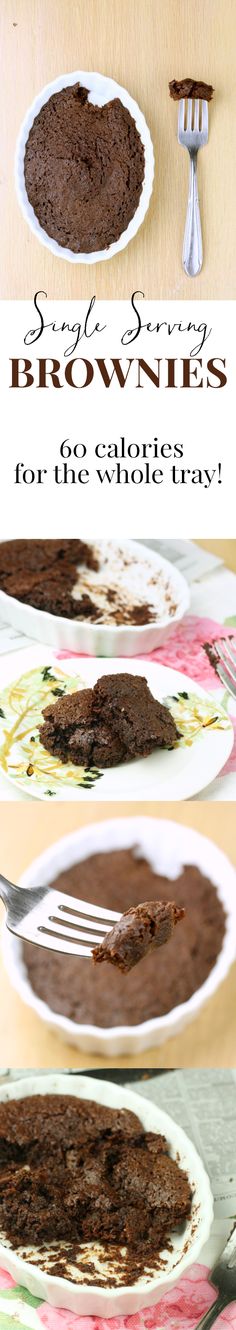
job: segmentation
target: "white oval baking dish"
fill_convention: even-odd
[[[129,95],[128,91],[114,80],[96,72],[77,70],[71,73],[62,74],[44,87],[28,109],[18,136],[15,161],[15,181],[18,200],[22,213],[31,230],[39,241],[54,255],[75,264],[94,264],[111,258],[126,247],[130,240],[134,237],[143,221],[148,208],[153,187],[154,169],[154,153],[150,133],[143,114],[135,100]],[[25,148],[29,133],[35,119],[42,107],[52,95],[78,82],[89,90],[91,101],[98,105],[103,105],[117,96],[130,113],[134,120],[144,147],[145,159],[145,169],[142,190],[138,206],[133,217],[116,242],[112,243],[107,249],[90,253],[75,253],[71,250],[60,245],[57,241],[50,237],[40,224],[29,201],[26,189],[24,171]]]
[[[166,610],[156,622],[143,626],[119,626],[115,624],[100,624],[66,619],[22,603],[15,598],[0,590],[0,613],[6,622],[10,623],[19,631],[30,637],[60,650],[68,650],[97,657],[110,657],[125,656],[130,657],[152,651],[163,643],[181,620],[189,608],[190,594],[186,580],[175,566],[158,554],[135,541],[128,540],[121,543],[116,541],[106,542],[96,540],[92,542],[98,551],[111,544],[114,555],[120,548],[130,561],[130,583],[132,592],[132,562],[137,576],[137,564],[143,567],[145,580],[145,569],[150,570],[153,577],[157,579],[157,596],[158,592],[158,576],[162,576],[170,586],[170,591],[176,602],[176,611],[172,615]],[[155,585],[152,596],[155,597]]]
[[[51,1275],[21,1257],[0,1239],[0,1263],[19,1284],[24,1284],[33,1295],[46,1300],[52,1306],[65,1308],[83,1315],[97,1315],[108,1318],[117,1315],[135,1313],[143,1307],[157,1303],[184,1273],[190,1264],[197,1259],[204,1244],[208,1239],[213,1217],[213,1203],[209,1180],[202,1163],[192,1143],[181,1128],[164,1112],[148,1099],[116,1084],[85,1077],[50,1073],[30,1077],[6,1084],[0,1088],[0,1101],[50,1093],[70,1094],[115,1108],[127,1108],[137,1114],[146,1130],[163,1133],[167,1138],[171,1154],[187,1173],[194,1192],[192,1213],[181,1230],[172,1237],[172,1251],[165,1251],[165,1269],[157,1269],[156,1276],[148,1281],[143,1277],[134,1286],[115,1288],[104,1288],[74,1282]]]
[[[76,1024],[71,1020],[52,1011],[33,991],[23,963],[21,942],[3,926],[3,958],[10,980],[20,996],[50,1028],[58,1033],[61,1039],[85,1052],[112,1058],[125,1054],[136,1056],[145,1049],[161,1045],[169,1038],[179,1034],[190,1021],[201,1012],[205,1003],[215,992],[227,974],[236,955],[236,872],[225,855],[213,842],[193,829],[168,820],[143,817],[133,817],[94,823],[59,840],[31,863],[21,878],[20,884],[26,887],[44,885],[66,868],[96,852],[130,847],[138,844],[156,870],[165,873],[174,881],[184,863],[193,863],[214,882],[226,913],[226,929],[223,945],[214,967],[204,983],[187,1002],[178,1006],[163,1016],[150,1019],[137,1026],[121,1026],[104,1029],[98,1026]]]

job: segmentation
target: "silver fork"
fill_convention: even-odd
[[[211,649],[211,654],[215,669],[221,681],[235,700],[236,697],[236,644],[232,641],[228,639],[216,640]]]
[[[188,149],[190,160],[189,190],[182,260],[185,272],[192,277],[199,273],[202,267],[203,257],[201,224],[197,180],[197,155],[200,148],[206,145],[208,138],[208,101],[188,98],[187,103],[187,124],[185,129],[185,101],[183,97],[179,103],[178,130],[178,140],[180,144]]]
[[[210,1281],[218,1290],[218,1296],[212,1307],[203,1316],[197,1325],[196,1330],[210,1330],[210,1328],[215,1322],[223,1309],[236,1299],[236,1227],[234,1227],[229,1239],[219,1259],[216,1263],[210,1275]]]
[[[20,938],[55,951],[83,957],[91,958],[93,944],[102,942],[114,923],[120,920],[121,915],[113,911],[93,905],[86,901],[79,900],[47,887],[27,888],[16,886],[0,874],[0,896],[6,908],[6,924],[8,929]]]

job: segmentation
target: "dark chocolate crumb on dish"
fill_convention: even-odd
[[[145,626],[154,621],[155,612],[152,606],[145,602],[125,607],[124,603],[122,603],[122,598],[119,607],[119,600],[117,597],[117,603],[115,611],[115,621],[117,625],[131,624],[129,626]],[[112,603],[111,597],[108,591],[107,598],[108,605]]]
[[[183,98],[197,99],[211,101],[214,93],[214,88],[203,81],[200,81],[189,78],[184,79],[179,81],[175,79],[169,82],[169,90],[171,98],[176,101],[180,100]]]
[[[91,619],[95,623],[99,615],[99,610],[89,594],[82,592],[78,600],[71,594],[78,577],[78,569],[82,566],[96,572],[99,566],[98,559],[92,546],[79,539],[55,540],[36,540],[20,539],[0,543],[0,588],[7,594],[26,604],[54,615],[77,620]]]
[[[144,148],[133,117],[118,97],[101,106],[94,105],[89,99],[89,91],[77,84],[63,88],[49,98],[35,118],[26,143],[24,167],[26,188],[29,200],[41,226],[59,245],[77,253],[87,254],[108,249],[127,228],[138,207],[144,178]]]
[[[108,850],[93,853],[61,871],[49,885],[78,899],[86,899],[95,905],[104,906],[121,914],[146,900],[158,900],[169,902],[172,895],[178,907],[185,909],[185,915],[178,930],[157,953],[152,947],[142,961],[142,971],[136,966],[124,977],[115,966],[86,964],[77,957],[48,953],[46,967],[44,950],[29,943],[23,943],[23,959],[28,980],[37,996],[47,1003],[49,1009],[79,1024],[90,1024],[104,1028],[122,1025],[134,1026],[155,1017],[161,1017],[189,999],[204,983],[215,965],[223,944],[226,924],[223,906],[215,886],[195,865],[187,864],[174,880],[154,870],[143,853],[134,847]]]
[[[172,749],[177,741],[178,732],[171,714],[167,708],[152,697],[145,678],[126,673],[102,676],[92,689],[87,688],[59,699],[45,708],[43,714],[44,722],[39,729],[40,740],[44,748],[65,763],[72,762],[76,765],[97,766],[107,768],[144,756],[161,747]]]
[[[142,627],[156,622],[158,606],[141,599],[137,601],[119,585],[119,567],[116,576],[115,585],[109,584],[110,567],[108,559],[108,584],[106,568],[104,583],[102,573],[102,556],[98,548],[79,539],[55,540],[41,540],[17,539],[12,541],[0,542],[0,590],[24,604],[43,612],[67,619],[84,622],[89,621],[94,624],[109,622],[117,626],[132,626]],[[176,613],[176,603],[168,583],[164,591],[165,612],[170,618]]]
[[[159,1255],[171,1242],[174,1232],[185,1223],[191,1212],[192,1194],[188,1177],[169,1153],[168,1143],[164,1136],[145,1131],[139,1118],[127,1109],[111,1109],[88,1100],[81,1100],[72,1095],[48,1094],[4,1102],[0,1106],[0,1227],[7,1240],[16,1250],[22,1246],[60,1243],[55,1256],[55,1265],[50,1261],[50,1274],[54,1273],[64,1246],[71,1261],[78,1258],[80,1244],[100,1242],[109,1256],[119,1259],[118,1283],[126,1285],[132,1283],[150,1266],[157,1270]],[[94,1282],[99,1282],[95,1272]]]
[[[107,961],[118,968],[123,973],[127,973],[144,957],[151,948],[158,948],[165,944],[171,936],[177,923],[184,917],[186,911],[176,906],[174,902],[148,901],[126,911],[105,936],[104,941],[93,948],[93,958],[96,964]]]

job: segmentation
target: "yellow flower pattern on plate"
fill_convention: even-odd
[[[89,789],[100,774],[95,768],[90,770],[71,764],[64,764],[57,758],[51,756],[42,746],[39,735],[39,727],[42,721],[44,708],[59,697],[77,691],[85,685],[81,676],[68,676],[55,665],[38,668],[25,674],[4,690],[1,696],[0,721],[2,733],[2,743],[0,751],[0,765],[3,771],[14,780],[21,784],[23,789],[28,792],[31,778],[44,788],[44,794],[50,798],[56,793],[58,784],[68,783],[72,788],[80,786]]]
[[[164,698],[165,705],[169,707],[181,737],[178,744],[182,746],[190,746],[203,729],[214,730],[226,730],[230,728],[230,721],[224,709],[210,697],[201,697],[197,694],[185,692],[180,692],[174,696],[174,695]]]
[[[39,731],[45,707],[59,696],[75,692],[86,685],[82,677],[65,674],[56,664],[30,670],[4,689],[1,695],[0,720],[0,732],[2,739],[0,750],[0,766],[5,774],[18,784],[23,791],[30,793],[30,782],[40,787],[40,796],[46,799],[55,797],[65,785],[71,789],[80,787],[89,791],[104,774],[96,768],[89,769],[62,762],[48,753],[40,742]],[[177,726],[180,736],[176,747],[190,747],[204,729],[226,729],[230,727],[230,721],[221,707],[216,705],[214,699],[199,696],[193,693],[181,692],[163,699],[164,704],[169,707]]]

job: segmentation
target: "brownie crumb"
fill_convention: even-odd
[[[177,907],[174,902],[147,901],[126,911],[105,936],[103,942],[93,948],[92,952],[95,963],[107,961],[118,968],[123,973],[127,973],[144,957],[151,948],[158,948],[167,943],[173,932],[176,925],[185,915],[185,910]]]
[[[86,1099],[82,1100],[72,1095],[46,1093],[0,1103],[0,1228],[7,1240],[16,1249],[30,1245],[58,1245],[50,1261],[50,1273],[54,1274],[59,1266],[62,1277],[66,1277],[66,1261],[79,1263],[81,1244],[99,1242],[104,1249],[106,1257],[119,1263],[118,1283],[126,1285],[134,1282],[146,1269],[147,1263],[157,1269],[159,1253],[170,1243],[173,1233],[185,1223],[191,1212],[192,1192],[187,1175],[170,1155],[167,1141],[164,1136],[145,1131],[138,1116],[127,1109],[111,1109]],[[92,1282],[97,1283],[96,1269],[93,1276],[93,1253],[91,1249],[91,1268]]]
[[[144,626],[154,621],[155,613],[153,606],[145,602],[133,605],[130,607],[121,607],[120,612],[117,608],[116,615],[116,623],[120,624],[125,623],[136,626]]]
[[[33,122],[26,145],[24,167],[26,188],[29,200],[41,226],[58,244],[74,252],[87,254],[108,249],[127,228],[138,207],[144,178],[144,148],[133,117],[117,96],[102,106],[95,106],[89,99],[89,91],[76,83],[53,94],[43,106]]]
[[[211,101],[214,93],[214,89],[212,85],[209,85],[202,81],[198,81],[190,78],[186,78],[180,81],[175,80],[169,81],[169,90],[171,98],[176,101],[180,100],[183,98],[198,99]]]

